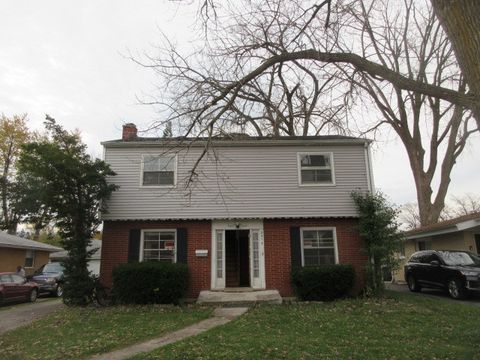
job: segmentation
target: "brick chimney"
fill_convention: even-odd
[[[128,124],[123,125],[122,138],[123,141],[127,141],[136,139],[137,135],[137,128],[135,124],[131,123],[126,123]]]

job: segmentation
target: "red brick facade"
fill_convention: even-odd
[[[266,289],[277,289],[283,297],[294,296],[290,281],[291,256],[290,251],[290,227],[294,226],[305,227],[321,226],[336,227],[337,240],[340,263],[351,264],[355,267],[357,274],[356,291],[360,290],[363,284],[363,268],[367,257],[362,252],[363,244],[358,234],[356,219],[308,219],[302,220],[288,219],[278,219],[274,220],[264,220],[264,244]],[[187,297],[197,297],[200,291],[211,289],[211,221],[105,221],[103,231],[101,273],[101,279],[104,284],[111,287],[111,276],[113,268],[119,264],[128,262],[128,245],[130,229],[165,229],[186,228],[188,240],[188,264],[190,271],[190,286]],[[208,257],[196,257],[194,251],[198,249],[208,249]]]
[[[104,222],[102,245],[101,278],[102,283],[110,287],[112,282],[112,270],[116,265],[128,262],[128,246],[130,229],[170,229],[183,228],[187,229],[188,243],[188,250],[187,261],[190,271],[190,285],[188,297],[197,297],[201,290],[210,289],[210,267],[211,261],[210,257],[211,249],[211,221],[119,221],[117,222],[111,221]],[[195,257],[195,249],[208,249],[209,257]]]
[[[340,264],[352,264],[355,268],[357,276],[354,292],[358,293],[363,286],[363,272],[365,263],[367,259],[363,251],[364,245],[362,240],[360,239],[357,227],[358,223],[358,219],[290,219],[264,220],[264,234],[266,285],[267,289],[277,289],[283,297],[293,296],[293,291],[290,281],[291,260],[290,245],[290,227],[294,226],[303,227],[335,227],[336,231],[339,260]]]

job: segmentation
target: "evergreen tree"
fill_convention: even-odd
[[[387,267],[393,269],[396,265],[395,253],[399,252],[402,243],[403,235],[399,228],[396,220],[397,212],[387,201],[381,193],[372,194],[368,193],[364,195],[355,191],[352,196],[359,214],[359,225],[360,235],[364,241],[368,258],[365,277],[367,295],[378,295],[383,293],[384,287],[382,272],[382,267]]]
[[[47,210],[59,230],[64,248],[68,251],[69,256],[64,263],[65,268],[64,301],[67,305],[85,305],[90,301],[94,282],[86,266],[90,255],[87,248],[100,222],[99,211],[105,211],[105,200],[117,189],[116,185],[107,183],[107,177],[115,174],[106,163],[98,159],[92,159],[86,152],[86,145],[82,143],[78,133],[70,133],[65,130],[47,115],[45,125],[50,137],[26,144],[19,160],[19,171],[26,182],[35,185],[38,196],[36,200],[43,210]]]

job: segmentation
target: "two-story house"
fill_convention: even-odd
[[[190,271],[189,297],[197,297],[201,290],[222,290],[243,288],[248,291],[266,289],[277,290],[284,298],[294,294],[289,280],[292,267],[339,263],[352,264],[357,270],[357,290],[361,287],[363,269],[366,259],[358,229],[358,215],[351,197],[351,191],[371,191],[373,187],[368,140],[342,136],[316,136],[279,138],[238,136],[229,138],[214,138],[209,144],[209,151],[205,154],[206,140],[178,138],[138,138],[135,124],[126,124],[123,129],[122,139],[104,142],[105,160],[117,174],[110,180],[120,186],[108,202],[108,212],[104,214],[101,277],[104,283],[111,284],[112,270],[116,265],[130,261],[156,260],[187,263]]]

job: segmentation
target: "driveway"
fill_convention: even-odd
[[[18,327],[26,325],[42,317],[52,313],[60,309],[64,306],[61,299],[56,299],[47,298],[43,299],[38,299],[36,303],[30,304],[32,303],[13,305],[0,306],[0,334]]]
[[[463,300],[454,300],[448,295],[446,291],[439,290],[435,289],[422,289],[419,293],[410,292],[406,284],[400,284],[386,283],[385,285],[386,289],[391,291],[408,293],[419,296],[422,296],[449,301],[456,303],[461,303],[473,306],[480,306],[480,292],[472,293],[470,295],[467,299]]]

